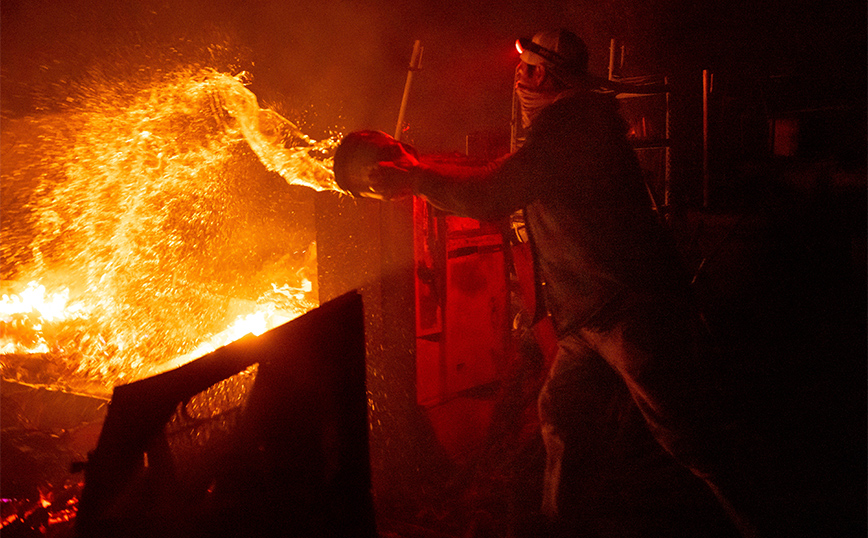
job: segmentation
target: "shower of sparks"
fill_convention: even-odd
[[[315,243],[292,244],[293,238],[284,238],[287,255],[279,261],[255,259],[240,238],[247,186],[238,162],[251,157],[292,185],[340,192],[331,173],[331,158],[339,137],[313,142],[288,120],[271,110],[261,108],[239,77],[207,70],[167,75],[145,89],[128,90],[115,84],[95,84],[83,91],[57,121],[57,131],[45,130],[33,158],[39,171],[36,186],[27,204],[30,232],[27,267],[17,267],[15,282],[5,282],[0,310],[0,355],[4,377],[17,377],[10,367],[12,357],[41,353],[54,368],[47,383],[97,392],[109,392],[112,387],[191,360],[250,332],[261,333],[317,306]]]

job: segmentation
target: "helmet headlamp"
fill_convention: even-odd
[[[540,45],[525,37],[521,37],[516,40],[516,48],[519,53],[522,54],[527,51],[537,55],[546,61],[558,66],[565,66],[567,63],[566,59],[557,53]]]

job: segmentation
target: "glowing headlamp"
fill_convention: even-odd
[[[530,39],[521,37],[517,39],[515,45],[518,52],[522,54],[526,51],[536,54],[545,60],[553,64],[560,66],[565,66],[568,62],[559,54],[549,49],[545,48],[534,42]]]

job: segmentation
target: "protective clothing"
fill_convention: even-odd
[[[409,171],[414,192],[442,210],[483,220],[497,220],[523,208],[545,302],[559,340],[557,356],[538,402],[547,455],[543,512],[557,522],[573,521],[579,512],[596,510],[606,503],[590,503],[600,484],[576,479],[580,469],[604,461],[590,457],[605,441],[599,433],[614,425],[591,400],[621,405],[626,394],[631,412],[641,417],[658,445],[673,457],[668,472],[676,460],[710,485],[721,498],[726,494],[718,487],[734,470],[725,468],[729,449],[723,434],[728,424],[713,373],[700,344],[699,318],[691,303],[687,276],[675,247],[653,211],[634,151],[626,138],[626,129],[612,94],[575,90],[566,92],[538,114],[522,147],[502,160],[480,167],[420,164]],[[715,502],[702,504],[694,486],[702,482],[682,474],[678,480],[657,481],[654,486],[673,494],[674,483],[684,484],[681,499],[695,499],[706,508],[701,519],[711,521],[723,513]],[[651,512],[630,531],[640,537],[661,520]],[[703,536],[732,536],[732,525],[703,528]],[[639,463],[630,477],[660,477],[659,472]],[[665,531],[667,536],[692,535],[682,520]],[[643,497],[633,497],[637,507],[648,497],[663,498],[646,490]],[[611,390],[613,375],[621,379],[617,390]],[[582,502],[582,489],[592,492]],[[621,536],[633,535],[620,528]],[[736,506],[728,498],[723,505]],[[609,509],[619,506],[613,499]],[[710,498],[708,488],[700,491]]]

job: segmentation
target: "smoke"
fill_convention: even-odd
[[[52,107],[63,100],[64,85],[96,68],[121,77],[134,76],[139,69],[165,69],[172,65],[195,64],[219,70],[247,70],[254,76],[250,88],[265,106],[275,109],[319,139],[336,131],[371,128],[393,133],[414,40],[420,39],[425,49],[421,72],[415,76],[406,117],[410,139],[432,151],[462,149],[465,135],[476,130],[508,129],[512,75],[517,59],[511,46],[516,37],[558,24],[572,29],[585,39],[591,52],[590,68],[598,74],[606,74],[610,38],[625,45],[629,65],[639,74],[714,67],[725,60],[732,66],[744,62],[785,62],[802,67],[817,55],[826,65],[843,64],[843,70],[865,55],[854,46],[864,45],[864,9],[843,4],[827,14],[800,2],[782,16],[782,7],[773,2],[696,5],[675,0],[610,0],[601,3],[589,0],[445,0],[437,3],[423,0],[264,0],[253,2],[234,0],[145,0],[138,2],[110,2],[106,0],[72,0],[61,2],[2,1],[2,107],[5,114]],[[809,41],[817,26],[826,37],[821,44]]]
[[[394,132],[413,42],[421,39],[424,49],[422,71],[415,76],[407,112],[408,137],[430,151],[462,150],[465,134],[478,130],[509,129],[513,69],[518,60],[512,44],[518,35],[528,35],[554,21],[587,31],[593,10],[577,2],[564,4],[536,2],[454,1],[443,2],[354,0],[315,0],[244,2],[229,0],[171,2],[158,0],[129,3],[88,0],[37,4],[20,0],[9,0],[2,3],[2,108],[5,115],[18,115],[63,107],[70,84],[95,76],[128,82],[145,72],[197,66],[228,72],[246,70],[254,76],[250,87],[264,106],[276,109],[316,138],[366,127]]]

